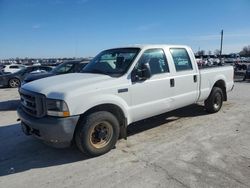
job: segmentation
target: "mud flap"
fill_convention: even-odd
[[[120,129],[120,134],[121,138],[125,139],[126,141],[127,139],[127,118],[124,118],[124,121],[120,128],[121,130]]]

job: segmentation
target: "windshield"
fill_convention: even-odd
[[[104,51],[97,55],[81,72],[85,73],[102,74],[108,75],[113,77],[117,77],[121,76],[126,73],[135,58],[139,52],[141,50],[138,48],[120,48],[116,49],[113,49]]]

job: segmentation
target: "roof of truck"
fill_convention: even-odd
[[[110,49],[123,48],[135,48],[135,47],[143,49],[148,48],[163,48],[167,47],[178,48],[190,48],[189,46],[185,45],[168,44],[135,44],[133,45],[129,45],[120,47],[112,48]]]

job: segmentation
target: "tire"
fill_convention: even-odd
[[[246,65],[242,65],[242,69],[245,70],[247,69],[247,66]]]
[[[246,75],[244,76],[242,81],[245,81],[246,79]]]
[[[119,123],[117,119],[112,113],[105,111],[97,111],[99,112],[95,112],[88,115],[79,122],[75,133],[75,140],[76,144],[80,151],[81,151],[91,157],[93,157],[101,155],[106,153],[112,149],[113,149],[117,141],[119,136],[120,128]]]
[[[8,83],[9,87],[13,88],[20,87],[21,83],[19,79],[17,78],[11,78]]]
[[[214,113],[218,112],[221,108],[223,103],[223,94],[222,89],[217,87],[213,87],[213,88],[208,98],[205,102],[205,108],[208,113]]]

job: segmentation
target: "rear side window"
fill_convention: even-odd
[[[169,72],[168,64],[166,59],[164,51],[161,49],[149,49],[144,52],[139,61],[138,64],[139,68],[142,64],[148,63],[150,67],[152,75]]]
[[[36,71],[40,69],[39,67],[32,67],[32,70],[30,71]]]
[[[75,71],[78,72],[79,72],[88,64],[86,63],[79,63],[79,65],[77,66]]]
[[[187,49],[181,48],[171,48],[170,51],[171,54],[174,62],[176,71],[181,71],[190,70],[194,69],[192,67],[192,64],[189,56],[186,50]]]
[[[52,68],[50,67],[41,67],[41,70],[44,70],[48,72],[52,70]]]
[[[74,67],[74,63],[68,63],[66,64],[65,64],[62,66],[56,71],[59,73],[68,73],[73,71]]]

